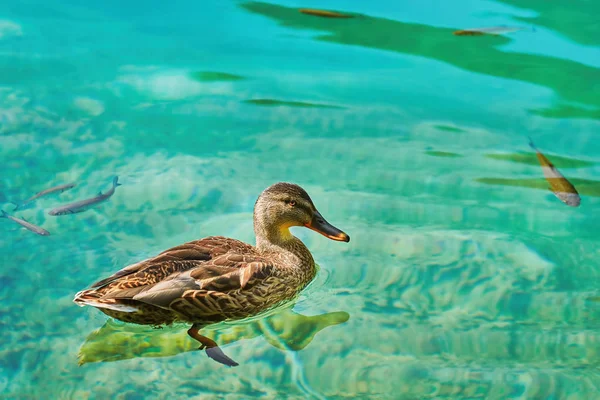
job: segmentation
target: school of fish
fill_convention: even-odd
[[[105,193],[100,192],[94,197],[82,200],[57,207],[49,211],[48,215],[57,216],[80,213],[109,199],[115,192],[115,188],[122,185],[118,182],[118,177],[114,177],[112,183],[112,187]],[[28,205],[40,198],[52,194],[61,193],[76,186],[75,182],[52,187],[39,192],[32,196],[26,200],[17,203],[13,202],[15,205],[13,212],[24,209],[26,205]],[[19,218],[9,214],[5,210],[0,210],[0,218],[4,218],[13,222],[28,230],[41,236],[49,236],[50,232],[24,219]]]

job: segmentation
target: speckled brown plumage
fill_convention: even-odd
[[[154,257],[126,267],[107,278],[93,284],[91,288],[77,293],[74,300],[77,304],[94,306],[109,316],[127,322],[149,325],[169,324],[178,321],[191,323],[199,327],[225,320],[233,320],[249,317],[293,299],[314,278],[316,271],[312,255],[302,242],[289,232],[289,226],[307,226],[335,240],[349,241],[348,236],[326,222],[316,210],[308,194],[299,186],[286,183],[278,183],[266,189],[256,201],[254,215],[254,225],[257,243],[255,247],[237,240],[220,236],[215,236],[189,242],[167,250]],[[197,337],[197,329],[191,336]]]
[[[168,324],[177,321],[204,324],[217,322],[226,319],[238,319],[253,315],[278,304],[279,302],[291,299],[313,279],[315,272],[314,263],[309,253],[303,254],[301,259],[306,262],[303,269],[287,268],[286,259],[278,254],[260,254],[256,248],[239,241],[223,237],[209,237],[167,250],[155,257],[130,266],[108,278],[93,285],[93,289],[86,290],[78,294],[75,301],[80,304],[90,300],[108,304],[122,304],[140,308],[140,312],[127,313],[105,308],[99,308],[108,315],[127,322],[155,325]],[[159,283],[164,284],[156,290]]]

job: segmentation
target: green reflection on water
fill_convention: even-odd
[[[535,153],[517,152],[519,153],[489,154],[485,154],[485,157],[498,160],[537,166],[540,164]],[[557,168],[581,168],[596,165],[596,163],[587,161],[553,155],[551,156],[547,156]]]
[[[489,185],[498,185],[507,186],[526,187],[534,189],[548,190],[549,186],[548,181],[542,178],[501,178],[483,177],[481,178],[476,178],[475,181]],[[600,181],[576,178],[572,179],[568,178],[569,182],[576,188],[579,194],[589,196],[600,197]]]
[[[492,35],[473,37],[463,37],[452,35],[455,29],[434,27],[415,23],[408,23],[363,15],[356,19],[335,20],[316,18],[298,13],[297,9],[263,2],[250,2],[239,5],[248,11],[274,19],[284,26],[292,28],[326,32],[315,37],[316,40],[397,52],[425,57],[447,63],[465,70],[506,79],[516,80],[546,87],[553,90],[563,101],[575,102],[595,110],[600,108],[600,97],[596,91],[590,89],[590,82],[600,82],[600,69],[573,61],[544,55],[507,52],[502,51],[500,47],[511,42],[509,37]],[[565,111],[564,104],[557,104],[558,111],[552,109],[543,111],[545,116],[550,117]],[[567,117],[576,118],[594,115],[589,112],[584,113],[577,107],[573,106],[573,113]]]
[[[166,357],[197,350],[200,344],[187,335],[187,327],[166,327],[158,330],[147,326],[128,324],[108,320],[103,326],[89,335],[81,347],[78,356],[80,365],[96,362],[108,362],[143,357]],[[203,329],[202,334],[216,342],[221,346],[245,339],[251,339],[262,335],[268,343],[277,348],[284,350],[298,351],[308,346],[316,334],[328,327],[347,322],[350,314],[341,311],[312,316],[305,316],[294,312],[289,309],[285,309],[280,312],[268,316],[264,318],[234,325],[217,324]]]
[[[501,2],[520,8],[534,10],[537,15],[532,17],[525,17],[513,16],[513,18],[549,28],[560,33],[581,44],[595,46],[600,45],[600,2],[594,1],[580,1],[575,3],[571,1],[519,0],[498,0]]]

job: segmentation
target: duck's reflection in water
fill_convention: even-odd
[[[198,350],[198,342],[188,337],[186,325],[165,327],[161,329],[154,329],[148,326],[129,324],[109,319],[102,327],[88,335],[78,354],[79,365],[96,362],[107,362],[144,357],[167,357],[186,352]],[[237,323],[233,325],[220,323],[205,329],[205,336],[222,346],[244,339],[251,339],[262,335],[268,343],[279,349],[298,351],[310,344],[316,334],[327,327],[343,323],[349,319],[349,314],[341,311],[312,316],[306,316],[293,312],[290,306],[263,318]]]

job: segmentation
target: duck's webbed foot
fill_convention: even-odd
[[[200,326],[195,324],[188,330],[188,335],[196,340],[201,343],[199,350],[205,350],[208,356],[212,359],[218,362],[230,367],[234,366],[238,366],[239,364],[224,354],[222,350],[218,346],[216,342],[204,336],[199,333]]]
[[[225,365],[230,366],[228,367],[238,366],[239,364],[227,356],[220,348],[221,347],[215,346],[217,347],[206,348],[206,352],[209,357],[214,360]]]

